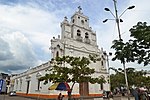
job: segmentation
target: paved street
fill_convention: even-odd
[[[103,99],[106,100],[128,100],[128,98],[126,97],[115,97],[112,99],[113,98],[107,99]],[[135,100],[134,97],[130,97],[130,100]]]
[[[35,99],[27,98],[16,96],[12,96],[4,95],[0,95],[0,100],[37,100]]]
[[[16,96],[0,95],[0,100],[41,100],[37,98],[35,99],[27,98]],[[128,99],[127,97],[118,97],[120,96],[116,97],[118,96],[114,97],[113,99],[112,98],[108,99],[98,98],[93,100],[129,100]],[[130,100],[135,100],[134,97],[130,97]]]

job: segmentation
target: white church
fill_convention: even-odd
[[[84,56],[88,58],[89,54],[94,54],[98,55],[101,59],[101,60],[91,64],[93,68],[94,68],[96,72],[93,76],[96,77],[101,76],[105,78],[106,82],[107,83],[101,84],[93,84],[87,83],[89,84],[83,84],[86,86],[81,87],[80,84],[76,83],[73,89],[72,93],[73,97],[78,97],[82,95],[95,96],[102,96],[102,94],[104,90],[109,91],[110,89],[109,78],[109,74],[106,67],[107,59],[106,55],[104,55],[104,51],[98,47],[97,42],[96,32],[92,30],[92,29],[89,25],[89,18],[83,14],[80,7],[79,7],[78,11],[73,14],[70,21],[68,21],[67,17],[64,17],[64,19],[61,24],[61,36],[59,35],[56,39],[54,36],[52,40],[51,38],[51,45],[50,49],[51,49],[52,58],[54,58],[57,56],[68,56],[66,55],[73,56]],[[11,77],[10,90],[12,90],[16,91],[18,95],[27,96],[33,96],[44,98],[56,98],[60,91],[63,95],[67,96],[67,91],[49,90],[48,89],[52,84],[53,83],[49,83],[45,85],[43,83],[45,82],[40,82],[38,79],[42,76],[43,76],[47,73],[45,70],[49,69],[52,65],[50,61],[48,61],[48,62],[30,69],[24,72]],[[72,83],[67,83],[70,84]]]

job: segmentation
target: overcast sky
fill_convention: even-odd
[[[82,11],[84,15],[88,16],[90,21],[90,25],[94,31],[96,31],[99,48],[102,48],[108,52],[113,52],[110,48],[112,44],[112,40],[118,39],[118,36],[116,24],[114,20],[110,20],[104,24],[103,22],[106,18],[113,19],[113,16],[108,12],[104,11],[104,8],[107,7],[114,13],[113,0],[0,0],[0,72],[11,73],[17,73],[22,72],[26,70],[30,67],[34,67],[51,59],[51,54],[49,49],[50,45],[50,39],[55,36],[56,37],[61,34],[60,24],[63,20],[66,15],[69,21],[72,15],[77,11],[77,7],[80,6],[82,7]],[[138,21],[146,21],[149,25],[150,17],[150,11],[149,0],[118,0],[117,4],[118,12],[118,16],[128,7],[134,5],[135,8],[126,12],[121,18],[124,21],[120,25],[123,40],[127,40],[129,37],[129,30],[132,26],[137,24]],[[129,67],[137,67],[137,69],[141,69],[143,65],[139,65],[131,63],[126,66]],[[110,62],[110,66],[115,67],[122,67],[118,62]]]

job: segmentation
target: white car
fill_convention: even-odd
[[[10,91],[9,96],[16,96],[16,91]]]

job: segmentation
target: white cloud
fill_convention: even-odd
[[[29,2],[23,5],[22,4],[6,5],[1,4],[0,7],[1,16],[0,17],[0,35],[1,37],[8,46],[10,49],[9,48],[4,56],[4,53],[5,52],[1,52],[2,50],[0,48],[0,54],[1,56],[3,53],[3,58],[0,59],[6,59],[6,55],[9,55],[9,60],[5,61],[0,63],[4,65],[1,67],[1,71],[2,69],[6,71],[13,72],[18,70],[22,70],[18,68],[22,68],[24,69],[28,67],[34,67],[34,65],[37,65],[42,63],[50,59],[50,49],[49,51],[50,44],[50,40],[55,36],[56,38],[59,33],[59,36],[61,31],[60,24],[60,23],[63,19],[63,14],[68,14],[69,11],[70,13],[70,9],[66,7],[66,8],[59,10],[56,9],[55,11],[49,11],[47,7],[50,5],[54,8],[54,5],[49,1],[49,5],[40,5],[41,3],[43,4],[47,4],[44,2]],[[12,67],[12,66],[16,66],[17,67]],[[2,44],[3,46],[2,42],[0,45]]]
[[[1,15],[0,18],[0,22],[2,26],[7,27],[11,29],[16,30],[22,32],[28,37],[30,41],[36,44],[39,44],[40,46],[44,46],[43,48],[47,47],[48,48],[50,44],[49,42],[51,37],[60,32],[59,24],[60,22],[57,18],[54,13],[49,13],[47,12],[36,8],[32,8],[28,6],[20,6],[22,5],[13,6],[1,5],[0,8]]]
[[[32,45],[28,39],[20,32],[10,30],[7,28],[1,27],[0,30],[0,35],[1,41],[5,42],[2,44],[6,46],[3,46],[1,45],[0,51],[5,51],[0,53],[1,54],[3,54],[6,58],[2,60],[0,60],[1,70],[3,69],[3,71],[8,72],[10,73],[11,71],[16,70],[26,69],[28,67],[32,67],[38,63],[38,59],[37,61],[36,56],[33,50]],[[1,57],[3,57],[2,55]]]
[[[60,24],[59,18],[56,17],[54,12],[50,13],[37,8],[33,8],[28,6],[23,6],[19,5],[13,6],[5,5],[1,5],[0,8],[1,15],[0,18],[0,24],[1,22],[0,29],[0,36],[2,43],[1,41],[0,47],[1,45],[0,51],[0,55],[4,56],[0,58],[4,60],[0,62],[1,66],[0,69],[6,72],[13,72],[18,70],[25,69],[28,67],[33,67],[38,64],[44,62],[44,57],[39,59],[38,60],[38,56],[42,56],[37,54],[36,55],[35,49],[37,48],[41,48],[38,53],[40,52],[46,55],[47,54],[49,58],[50,53],[49,49],[50,45],[50,39],[54,36],[60,32],[59,22]],[[8,46],[3,47],[4,43]],[[3,48],[4,49],[8,50],[4,52]]]

